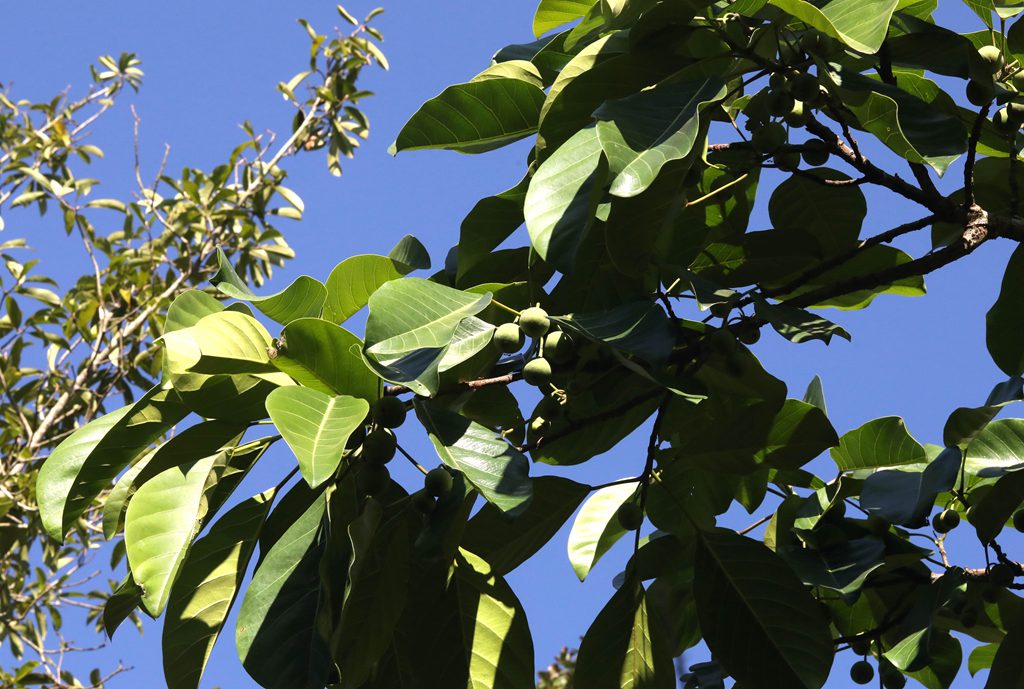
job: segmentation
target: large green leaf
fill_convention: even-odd
[[[787,399],[776,415],[762,451],[755,457],[758,461],[776,469],[794,469],[799,468],[839,442],[838,435],[822,409],[811,404],[797,400]]]
[[[541,0],[534,15],[533,24],[533,31],[535,36],[539,37],[551,30],[581,18],[586,15],[591,6],[595,4],[596,0]]]
[[[874,53],[879,50],[886,36],[892,15],[898,4],[898,0],[832,0],[820,9],[806,0],[768,0],[774,5],[814,28],[841,41],[855,50],[865,53]]]
[[[832,457],[841,471],[848,471],[905,465],[926,462],[927,458],[924,448],[913,438],[907,430],[903,419],[896,417],[884,417],[870,421],[858,428],[843,435],[837,448],[831,450]]]
[[[391,258],[377,255],[357,255],[344,260],[331,271],[326,283],[327,294],[324,306],[324,319],[340,324],[360,310],[367,304],[370,297],[379,287],[389,281],[397,279],[409,272],[409,267]]]
[[[866,478],[860,495],[860,505],[869,513],[881,517],[891,523],[917,528],[923,524],[934,506],[936,495],[952,489],[960,470],[963,455],[959,448],[953,447],[945,450],[922,469],[914,470],[910,469],[886,470],[875,472]]]
[[[943,429],[944,443],[948,446],[956,445],[967,446],[1006,405],[1024,399],[1024,380],[1019,376],[1013,376],[1008,380],[995,386],[983,406],[977,407],[959,407],[950,414]]]
[[[589,689],[671,689],[676,686],[675,675],[670,652],[659,633],[662,629],[650,619],[647,606],[647,596],[642,586],[633,582],[626,582],[616,591],[587,631],[581,643],[574,679],[575,685]]]
[[[297,457],[301,473],[310,486],[315,488],[333,475],[340,464],[345,447],[351,434],[362,425],[369,411],[369,405],[366,400],[344,395],[333,396],[315,389],[298,386],[277,388],[267,397],[266,404],[267,410],[276,427]]]
[[[282,291],[272,295],[260,296],[251,291],[234,270],[224,253],[219,248],[217,254],[219,271],[212,281],[222,293],[230,297],[251,303],[265,315],[280,324],[286,324],[298,318],[319,316],[327,295],[327,291],[324,285],[313,278],[303,275],[298,278]]]
[[[164,328],[165,333],[193,326],[205,316],[225,310],[225,304],[208,293],[193,289],[184,292],[176,297],[168,308]]]
[[[527,509],[517,516],[511,518],[491,503],[486,503],[467,525],[461,541],[462,547],[484,558],[489,564],[494,574],[502,576],[510,572],[527,560],[549,541],[573,513],[590,491],[590,487],[561,477],[542,476],[533,479],[533,497]]]
[[[571,272],[581,243],[591,225],[607,176],[607,164],[596,127],[586,127],[563,144],[540,165],[530,182],[524,205],[524,216],[533,247],[541,257],[563,272]]]
[[[125,543],[129,562],[135,580],[143,590],[142,602],[146,610],[153,616],[159,616],[166,606],[171,589],[194,538],[200,527],[204,509],[203,496],[217,455],[197,459],[189,464],[165,470],[141,486],[132,498],[127,510],[125,524]]]
[[[993,660],[989,677],[985,685],[985,689],[1024,689],[1024,627],[1017,627],[1011,630],[1001,642]]]
[[[772,225],[776,230],[805,232],[812,235],[829,254],[846,253],[854,247],[867,213],[867,202],[861,187],[849,185],[829,186],[822,181],[843,181],[851,179],[848,175],[829,168],[814,168],[798,175],[793,175],[776,187],[771,195],[768,208]]]
[[[291,322],[283,331],[284,346],[278,349],[277,354],[272,361],[275,366],[289,375],[303,386],[332,395],[347,395],[363,399],[373,404],[381,396],[381,381],[365,364],[361,355],[362,341],[350,332],[326,320],[307,318]]]
[[[163,631],[162,645],[165,679],[169,689],[197,689],[214,645],[219,637],[238,592],[263,523],[272,504],[273,490],[242,501],[212,525],[209,533],[194,544],[182,566],[180,575],[171,590]]]
[[[866,579],[871,573],[884,565],[885,546],[880,540],[872,538],[860,538],[839,542],[816,549],[804,548],[782,548],[777,551],[793,569],[805,584],[830,589],[842,594],[851,594],[860,590]]]
[[[713,655],[738,682],[761,689],[820,689],[828,677],[834,654],[831,634],[817,602],[792,571],[778,556],[759,543],[725,530],[700,531],[694,588],[701,631]]]
[[[630,197],[638,195],[650,186],[666,163],[684,158],[691,153],[700,133],[700,113],[712,103],[721,99],[725,94],[725,85],[717,79],[665,83],[631,96],[607,102],[594,113],[598,121],[596,126],[598,137],[609,164],[610,194],[620,197]]]
[[[1005,270],[999,297],[988,313],[986,319],[986,339],[988,350],[994,362],[1007,374],[1012,376],[1024,373],[1024,311],[1019,306],[1024,298],[1024,247],[1018,246],[1014,251]]]
[[[627,482],[597,490],[585,502],[577,515],[568,539],[568,555],[574,571],[581,581],[585,580],[595,564],[626,532],[619,522],[616,515],[618,508],[636,495],[639,483],[635,482]]]
[[[236,629],[236,645],[242,664],[253,679],[267,689],[315,689],[326,685],[328,660],[326,644],[316,630],[315,623],[319,594],[319,564],[324,545],[319,538],[326,501],[321,493],[275,542],[256,569],[240,607]]]
[[[415,405],[417,416],[427,431],[438,455],[445,464],[463,473],[466,479],[488,501],[506,513],[516,514],[526,509],[532,496],[532,484],[529,478],[529,462],[525,456],[513,447],[499,434],[432,401],[417,399]]]
[[[969,444],[966,451],[966,468],[969,473],[984,477],[996,477],[1008,472],[1024,470],[1024,419],[1002,419],[986,425]]]
[[[974,526],[980,542],[986,545],[998,536],[1004,526],[1024,502],[1024,472],[1016,471],[999,478],[992,487],[972,502],[969,521]]]
[[[456,279],[457,285],[462,285],[462,278],[484,260],[524,222],[523,208],[530,177],[524,177],[516,186],[498,194],[479,200],[460,225],[460,236],[457,252],[457,266]]]
[[[437,96],[425,102],[404,126],[389,150],[392,154],[405,150],[445,149],[468,153],[479,153],[499,148],[534,133],[537,128],[545,95],[541,88],[530,82],[512,78],[492,78],[449,86]]]
[[[146,451],[151,443],[161,436],[188,413],[174,391],[156,386],[136,402],[92,421],[79,429],[57,446],[40,468],[36,483],[36,498],[44,528],[53,539],[61,540],[92,502],[129,463]]]
[[[671,352],[674,341],[671,321],[659,305],[651,302],[633,302],[596,312],[569,314],[553,319],[590,339],[607,344],[627,354],[633,355],[656,365],[664,362]]]
[[[853,339],[845,329],[815,313],[782,304],[771,304],[758,298],[755,302],[755,315],[768,322],[780,335],[797,344],[818,339],[828,345],[834,335],[849,340]]]
[[[123,526],[123,517],[128,500],[133,493],[135,488],[134,483],[136,478],[154,455],[151,453],[140,458],[119,478],[105,499],[102,510],[102,522],[104,538],[110,540],[118,533]]]

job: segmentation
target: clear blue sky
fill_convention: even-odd
[[[14,83],[13,95],[39,99],[88,80],[87,65],[102,53],[137,52],[147,77],[141,94],[127,99],[96,128],[96,140],[109,154],[88,175],[105,180],[102,196],[126,196],[132,188],[130,101],[140,113],[144,176],[154,174],[165,143],[171,144],[170,170],[218,165],[242,137],[237,125],[247,118],[260,128],[286,132],[291,115],[273,86],[303,68],[307,39],[294,20],[304,16],[323,32],[337,23],[332,3],[248,1],[144,3],[115,0],[86,4],[61,0],[42,7],[36,3],[5,3],[3,40],[0,44],[0,81]],[[323,279],[338,261],[357,253],[384,253],[406,232],[425,241],[437,265],[457,239],[460,220],[479,198],[502,190],[519,181],[527,149],[523,144],[478,157],[442,152],[408,153],[392,159],[385,151],[407,117],[426,99],[451,83],[466,80],[487,66],[490,55],[504,44],[529,41],[533,2],[393,1],[380,22],[392,71],[368,73],[363,85],[378,93],[364,105],[372,124],[371,138],[337,181],[315,155],[291,163],[290,184],[306,201],[307,215],[286,234],[299,256],[277,284],[302,272]],[[1001,376],[984,350],[984,314],[995,298],[1011,245],[995,242],[928,280],[929,295],[919,299],[881,298],[868,311],[834,315],[854,336],[853,343],[793,345],[769,333],[756,348],[768,368],[790,385],[790,396],[799,397],[814,374],[823,376],[832,421],[841,433],[879,415],[902,415],[921,442],[940,442],[944,419],[956,406],[980,404]],[[509,577],[529,613],[540,668],[564,644],[573,645],[597,613],[629,548],[617,548],[582,586],[576,579],[565,556],[566,529],[534,560]],[[120,658],[137,669],[110,684],[114,688],[161,685],[159,624],[148,620],[143,638],[126,626],[103,654],[106,663]],[[82,271],[81,257],[65,246],[58,217],[38,220],[25,213],[8,216],[6,235],[29,237],[53,277],[69,277]],[[637,474],[643,462],[643,441],[635,438],[585,466],[557,472],[593,483]],[[226,632],[214,654],[203,686],[254,687],[235,657],[232,631]],[[865,235],[919,217],[900,198],[872,192]],[[283,447],[261,460],[261,471],[242,489],[252,494],[271,484],[294,461]],[[425,462],[433,452],[412,423],[400,431],[400,440]],[[943,15],[972,30],[981,27],[958,3],[944,2]],[[761,196],[752,227],[767,228],[767,194]],[[965,565],[979,562],[980,546],[964,541]],[[844,658],[828,687],[846,687]],[[753,518],[730,513],[726,523],[740,528]],[[360,16],[375,5],[354,0],[348,8]],[[943,186],[954,189],[961,168],[953,167]],[[926,246],[923,237],[902,246],[919,254]],[[89,629],[72,635],[85,645],[94,640]],[[955,686],[971,686],[965,670]],[[826,462],[817,465],[827,477],[834,472]]]

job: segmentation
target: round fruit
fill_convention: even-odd
[[[790,112],[786,114],[784,118],[786,123],[791,127],[797,128],[804,127],[810,121],[811,115],[810,109],[806,107],[802,101],[796,100]]]
[[[644,517],[642,509],[635,502],[626,502],[621,505],[615,513],[621,527],[628,531],[634,531],[639,529],[642,525]]]
[[[451,474],[445,469],[441,467],[436,467],[428,472],[424,478],[424,489],[427,494],[434,497],[440,497],[451,491],[454,482]]]
[[[379,425],[386,428],[397,428],[403,424],[407,415],[407,409],[404,402],[398,398],[393,396],[385,396],[374,405],[372,412],[373,419]]]
[[[1016,511],[1013,515],[1012,519],[1013,527],[1019,532],[1024,533],[1024,508]]]
[[[950,532],[957,527],[961,520],[959,513],[954,510],[946,509],[933,517],[932,521],[932,525],[935,531],[941,534]]]
[[[900,671],[890,664],[880,666],[879,673],[884,689],[902,689],[906,686],[907,680],[905,676]]]
[[[789,75],[785,72],[780,71],[772,73],[769,79],[769,88],[773,91],[781,91],[786,90],[789,78]]]
[[[727,318],[731,312],[732,308],[732,303],[717,303],[712,305],[709,310],[711,315],[718,318]]]
[[[388,484],[390,480],[390,475],[388,470],[384,465],[380,464],[371,463],[365,464],[360,468],[357,479],[357,484],[366,495],[376,495],[382,491]]]
[[[543,350],[545,358],[555,363],[564,363],[571,358],[574,350],[574,345],[570,337],[567,333],[560,331],[551,331],[545,337]]]
[[[551,378],[552,372],[551,364],[543,357],[538,357],[527,362],[523,369],[523,378],[528,384],[539,387],[546,386],[549,382]]]
[[[996,112],[992,118],[992,122],[995,129],[1000,133],[1008,136],[1016,133],[1019,128],[1019,122],[1012,117],[1008,109],[1004,107]]]
[[[850,648],[856,655],[865,656],[870,653],[871,647],[871,639],[867,637],[856,637],[850,641]]]
[[[378,428],[369,433],[363,442],[362,453],[366,461],[384,464],[390,461],[394,456],[396,451],[397,443],[395,436],[389,431],[381,428]]]
[[[971,79],[968,83],[966,89],[966,96],[969,102],[977,106],[982,106],[990,102],[994,98],[995,92],[994,84],[990,81],[984,81]]]
[[[519,325],[526,334],[533,338],[541,337],[547,333],[551,324],[550,320],[546,311],[539,307],[530,307],[521,312],[519,321]]]
[[[751,143],[755,151],[763,154],[770,153],[784,144],[787,138],[787,133],[783,125],[773,122],[766,125],[761,129],[752,134]]]
[[[875,673],[873,666],[865,660],[860,660],[852,665],[850,671],[850,677],[856,684],[865,685],[872,681]]]
[[[346,449],[353,450],[362,444],[366,436],[366,430],[364,426],[360,425],[351,433],[347,442],[346,443]]]
[[[792,172],[798,169],[801,161],[800,152],[787,147],[776,151],[773,155],[774,162],[779,170],[786,172]]]
[[[412,505],[415,510],[425,515],[431,514],[436,508],[436,500],[431,496],[424,492],[419,492],[412,496]]]
[[[813,75],[804,72],[797,75],[790,83],[790,93],[799,101],[809,101],[814,99],[817,95],[819,91],[819,86],[818,79]]]
[[[819,139],[812,139],[804,143],[804,149],[802,153],[805,162],[809,165],[815,167],[825,165],[828,161],[830,157],[830,150],[827,144]]]
[[[997,47],[993,45],[987,45],[978,48],[978,54],[984,64],[990,69],[993,74],[999,71],[1006,64],[1001,50]]]
[[[748,123],[752,123],[757,126],[761,126],[768,121],[770,115],[768,107],[768,96],[767,92],[761,92],[752,97],[743,110],[748,119]]]
[[[1017,570],[1013,565],[1003,562],[992,565],[989,571],[989,576],[991,583],[997,586],[1004,587],[1013,583]]]
[[[742,322],[738,328],[736,333],[739,341],[746,345],[752,345],[758,342],[761,336],[760,329],[755,322],[747,320]]]
[[[778,117],[782,117],[788,113],[793,109],[795,102],[794,97],[788,93],[781,91],[774,91],[769,94],[768,101],[768,109],[771,115]]]
[[[494,340],[500,351],[506,354],[511,354],[519,351],[525,343],[525,335],[522,329],[518,324],[512,323],[506,323],[497,327],[495,331]]]

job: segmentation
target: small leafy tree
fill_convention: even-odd
[[[999,539],[1007,524],[1024,531],[1024,420],[994,418],[1024,395],[1024,249],[1015,249],[987,325],[988,350],[1007,377],[984,403],[952,411],[939,444],[919,444],[898,417],[879,418],[839,436],[828,419],[820,380],[795,399],[749,350],[767,326],[798,346],[850,335],[820,314],[825,308],[864,309],[879,295],[922,295],[925,276],[998,239],[1021,241],[1019,129],[1024,119],[1024,26],[1016,3],[969,2],[984,28],[969,33],[937,25],[929,0],[735,0],[542,0],[534,24],[537,42],[502,48],[485,71],[426,102],[397,136],[394,151],[440,148],[475,154],[535,136],[521,183],[475,205],[441,271],[425,278],[408,274],[427,267],[424,247],[407,238],[387,256],[355,256],[340,262],[323,283],[305,276],[271,297],[245,291],[226,253],[212,282],[234,305],[195,290],[178,296],[167,311],[160,352],[162,378],[142,398],[79,429],[50,454],[36,484],[42,522],[60,540],[113,483],[104,511],[111,536],[123,527],[130,574],[104,613],[110,627],[136,608],[165,617],[163,647],[169,687],[195,687],[235,600],[241,597],[235,639],[244,668],[263,687],[530,687],[535,670],[528,622],[504,576],[533,556],[577,510],[567,548],[579,579],[620,539],[634,552],[607,604],[582,639],[571,679],[580,688],[675,686],[674,657],[704,641],[712,660],[689,668],[687,687],[816,688],[823,686],[840,651],[858,656],[851,677],[892,689],[912,678],[933,689],[949,687],[964,665],[962,639],[975,639],[967,669],[991,668],[989,688],[1020,686],[1024,641],[1023,566]],[[598,487],[560,476],[529,477],[529,460],[568,469],[615,448],[640,427],[649,440],[630,477]],[[266,448],[282,439],[298,461],[276,486],[238,501],[230,494]],[[865,186],[890,190],[922,215],[906,225],[865,231]],[[395,430],[412,417],[437,450],[438,467],[423,466],[400,446]],[[988,554],[983,567],[946,547],[945,535],[965,519]],[[386,466],[398,454],[424,471],[423,484],[401,486]],[[900,236],[931,230],[933,249],[916,258],[890,245]],[[749,214],[757,195],[767,196],[772,229],[750,231]],[[752,515],[753,525],[735,532],[716,523],[736,503]],[[962,158],[962,183],[942,192],[935,179]],[[362,338],[340,326],[365,307],[369,310]],[[243,577],[258,548],[254,575],[243,593]]]
[[[364,95],[355,84],[363,66],[386,62],[373,42],[381,37],[375,29],[339,10],[356,28],[330,39],[306,24],[312,44],[308,69],[278,87],[297,112],[289,139],[280,142],[245,125],[247,139],[211,172],[187,168],[174,177],[161,168],[154,180],[145,181],[136,163],[137,188],[132,199],[96,198],[97,180],[82,176],[80,168],[104,153],[87,138],[93,123],[111,108],[126,88],[138,89],[143,75],[136,56],[102,57],[92,72],[93,84],[83,98],[71,101],[66,92],[47,102],[18,101],[8,90],[0,94],[0,210],[7,234],[19,232],[26,207],[60,216],[68,242],[81,243],[87,271],[62,285],[40,273],[40,260],[28,256],[26,239],[7,239],[0,247],[6,273],[0,280],[0,403],[3,407],[0,462],[0,639],[23,664],[0,673],[0,686],[84,686],[64,665],[64,654],[82,647],[63,637],[62,610],[84,606],[101,627],[103,604],[117,606],[119,597],[87,583],[101,572],[88,568],[98,535],[113,535],[116,525],[103,517],[124,497],[97,484],[94,501],[65,523],[68,536],[61,544],[47,538],[36,502],[35,486],[41,461],[62,440],[74,445],[74,429],[94,421],[102,426],[115,399],[131,404],[161,376],[160,348],[154,343],[164,333],[167,309],[181,295],[205,286],[216,271],[216,252],[232,257],[240,267],[239,289],[261,284],[293,255],[277,225],[280,219],[301,219],[303,201],[285,185],[284,158],[300,151],[326,149],[330,171],[340,175],[340,156],[349,156],[368,131],[368,122],[356,106]],[[110,674],[96,668],[87,683],[99,687]],[[124,557],[123,545],[113,551],[114,563]]]

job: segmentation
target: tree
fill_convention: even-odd
[[[123,494],[100,485],[65,524],[68,537],[61,543],[46,538],[34,492],[42,459],[59,444],[77,455],[75,428],[108,423],[111,402],[131,404],[160,377],[161,355],[157,340],[165,332],[167,308],[183,294],[207,296],[218,252],[239,264],[238,290],[261,284],[293,255],[278,226],[279,219],[301,219],[302,199],[285,185],[284,159],[298,152],[325,149],[332,174],[340,174],[340,157],[349,156],[368,132],[368,122],[357,106],[365,94],[355,84],[363,66],[387,63],[375,44],[381,35],[366,21],[357,21],[339,7],[340,15],[354,25],[351,33],[328,39],[304,22],[312,44],[308,68],[277,88],[296,109],[289,138],[281,143],[245,124],[246,139],[213,171],[186,169],[177,177],[164,172],[168,157],[154,179],[145,182],[137,161],[134,199],[96,198],[97,180],[82,176],[80,168],[104,153],[86,139],[92,126],[127,88],[139,89],[143,75],[138,57],[101,57],[86,96],[72,101],[66,92],[45,103],[17,100],[8,92],[0,93],[0,206],[7,219],[7,232],[20,231],[19,207],[59,214],[68,241],[80,242],[89,269],[58,292],[58,282],[39,273],[39,259],[25,258],[26,239],[8,239],[0,247],[5,266],[0,323],[0,399],[2,405],[0,523],[0,639],[22,663],[0,673],[2,686],[100,686],[111,674],[96,668],[86,683],[63,668],[64,655],[79,648],[63,637],[61,609],[84,606],[102,630],[104,605],[115,608],[123,598],[89,582],[100,572],[89,569],[97,536],[114,534]],[[162,440],[167,427],[152,431],[134,427],[135,439]],[[113,551],[114,564],[124,557],[123,546]]]
[[[323,283],[305,276],[270,298],[243,292],[227,255],[212,280],[232,306],[196,290],[179,295],[166,312],[159,383],[133,403],[80,428],[49,456],[36,484],[40,513],[50,536],[61,539],[101,489],[116,481],[105,511],[123,528],[130,575],[105,614],[112,625],[134,608],[165,618],[163,645],[169,687],[195,687],[233,604],[240,598],[235,639],[244,668],[262,687],[533,687],[533,654],[526,614],[503,577],[530,558],[575,513],[568,553],[580,580],[618,540],[631,544],[633,556],[571,661],[574,687],[667,687],[677,681],[672,659],[703,641],[712,655],[685,674],[687,687],[821,688],[840,652],[860,657],[851,678],[894,688],[913,678],[931,689],[949,687],[963,666],[963,640],[973,640],[968,670],[990,669],[988,687],[1021,686],[1023,567],[1000,532],[1024,527],[1024,421],[994,417],[1024,396],[1023,250],[1015,249],[987,325],[988,350],[1007,376],[983,405],[952,410],[940,445],[918,443],[898,416],[878,418],[840,436],[828,419],[820,380],[796,399],[749,351],[767,325],[797,346],[850,335],[820,313],[826,308],[865,309],[880,295],[922,295],[925,276],[997,239],[1024,240],[1018,206],[1024,31],[1015,3],[969,2],[986,29],[968,34],[934,23],[935,3],[891,0],[541,1],[533,27],[538,41],[499,49],[489,69],[427,101],[397,136],[394,152],[439,148],[477,154],[535,136],[521,183],[475,205],[442,269],[426,278],[409,275],[429,267],[425,248],[409,237],[386,256],[355,256],[340,262]],[[529,460],[569,468],[615,448],[634,431],[648,435],[648,450],[629,479],[596,486],[558,476],[529,477]],[[296,467],[259,495],[231,497],[234,487],[267,447],[282,440],[296,456]],[[919,221],[864,232],[867,186],[887,189],[921,211]],[[439,466],[423,466],[400,446],[393,431],[411,418],[432,439]],[[987,553],[983,568],[946,545],[946,535],[966,519]],[[386,465],[399,454],[423,470],[423,485],[400,486]],[[905,235],[931,230],[933,249],[916,258],[890,245]],[[756,194],[768,195],[772,230],[748,231]],[[735,502],[757,521],[737,532],[717,523]],[[963,187],[941,191],[935,178],[963,158]],[[363,338],[341,326],[367,306]],[[540,402],[523,410],[523,383],[539,388]],[[759,189],[763,169],[784,172],[782,182]],[[182,428],[171,440],[154,443],[176,423]],[[885,155],[864,154],[872,137]]]

